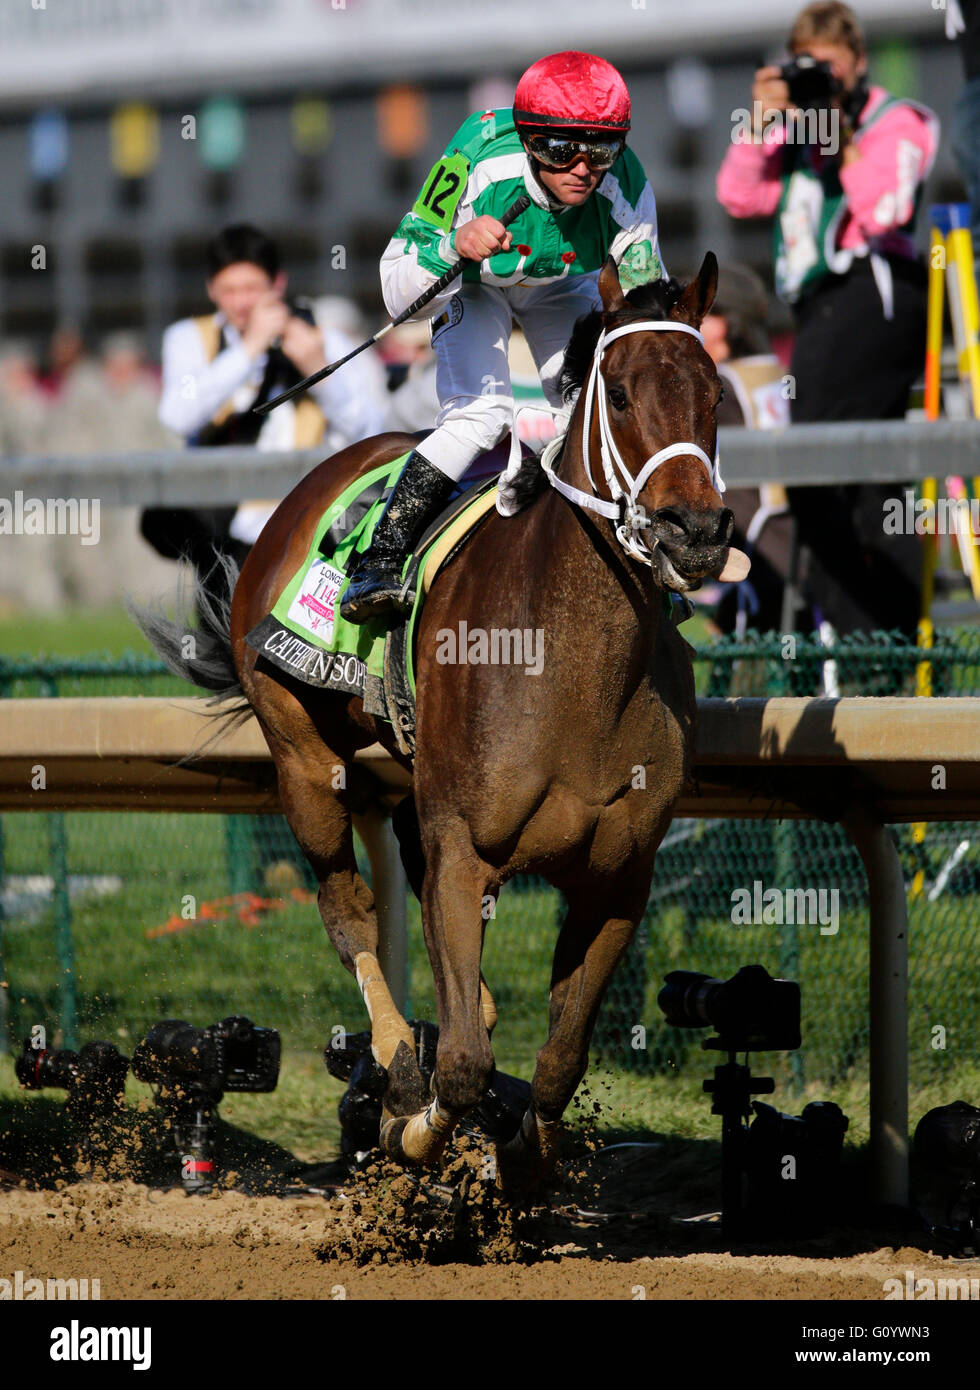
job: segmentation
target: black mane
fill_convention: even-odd
[[[566,400],[583,385],[588,374],[603,321],[603,313],[596,310],[577,320],[567,348],[559,378],[559,387]],[[608,326],[612,327],[621,326],[633,321],[653,316],[659,319],[666,319],[685,288],[676,278],[661,279],[632,288],[625,297],[629,308],[613,316]]]

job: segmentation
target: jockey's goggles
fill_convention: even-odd
[[[572,165],[584,156],[592,170],[608,170],[615,162],[625,146],[625,139],[586,140],[578,141],[562,136],[535,134],[526,137],[525,142],[528,152],[541,163],[551,168],[561,169]]]

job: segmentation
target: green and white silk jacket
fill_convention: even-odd
[[[655,199],[641,164],[633,152],[626,147],[584,204],[572,208],[556,202],[536,178],[513,121],[512,109],[475,113],[463,124],[429,174],[412,209],[402,219],[382,257],[381,272],[385,305],[393,318],[429,288],[458,259],[454,243],[454,230],[468,221],[486,214],[499,219],[523,191],[529,194],[533,202],[511,225],[512,248],[480,262],[466,262],[462,283],[481,283],[503,289],[515,286],[534,288],[577,276],[596,275],[610,253],[617,262],[624,291],[664,275],[658,241]],[[460,288],[458,278],[416,316],[423,319],[437,314]]]

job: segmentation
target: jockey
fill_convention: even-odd
[[[513,399],[506,351],[515,317],[523,330],[551,406],[563,406],[556,382],[575,320],[600,306],[597,274],[610,253],[617,262],[624,291],[662,276],[654,197],[640,162],[625,143],[630,127],[630,99],[619,71],[599,57],[571,51],[543,57],[525,72],[517,86],[513,109],[478,112],[465,121],[427,178],[411,211],[402,219],[380,262],[383,293],[388,312],[395,318],[461,257],[467,261],[461,277],[428,304],[419,316],[430,317],[440,406],[436,429],[409,456],[342,599],[341,616],[355,624],[410,609],[415,595],[400,593],[404,560],[475,458],[498,443],[513,426]],[[499,217],[526,191],[532,204],[506,229]]]

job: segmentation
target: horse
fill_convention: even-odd
[[[401,1164],[437,1165],[455,1127],[492,1085],[495,1003],[480,966],[488,903],[517,874],[536,873],[560,890],[567,905],[554,950],[547,1038],[537,1055],[529,1103],[512,1136],[497,1143],[498,1182],[508,1192],[530,1192],[543,1185],[558,1159],[561,1118],[587,1070],[590,1039],[604,992],[646,909],[656,854],[691,766],[696,706],[690,650],[669,615],[664,595],[689,590],[728,567],[732,518],[717,489],[715,410],[723,388],[698,330],[715,294],[718,263],[710,252],[690,284],[661,280],[624,293],[611,257],[597,277],[602,308],[576,323],[560,379],[567,398],[579,391],[557,463],[530,461],[517,481],[527,505],[510,516],[492,512],[432,583],[417,628],[417,725],[414,764],[398,747],[390,724],[365,712],[361,697],[309,687],[272,666],[245,642],[246,634],[266,616],[306,556],[318,518],[357,477],[413,448],[412,436],[388,433],[360,442],[314,468],[280,505],[245,560],[229,610],[214,611],[192,660],[177,657],[183,674],[257,719],[274,760],[284,813],[317,879],[319,914],[344,967],[355,976],[370,1017],[372,1054],[387,1075],[379,1143]],[[356,869],[348,792],[335,770],[376,741],[412,771],[424,872],[420,895],[425,941],[434,979],[440,1033],[430,1088],[423,1085],[411,1029],[396,1007],[378,963],[378,927],[372,894]],[[468,632],[540,633],[544,650],[539,666],[446,658],[446,637],[465,620]],[[159,629],[149,636],[166,657],[168,646]],[[603,480],[595,481],[592,462],[602,458]]]

